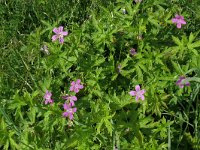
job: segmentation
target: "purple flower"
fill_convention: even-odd
[[[70,96],[66,95],[66,96],[61,97],[66,100],[67,100],[67,102],[71,105],[69,106],[74,106],[74,104],[75,106],[74,101],[77,101],[77,97],[75,96]]]
[[[63,109],[64,107],[65,112],[63,112],[63,117],[69,117],[70,120],[74,119],[73,118],[74,113],[77,111],[77,108],[72,108],[70,104],[65,104],[67,103],[63,104]]]
[[[190,86],[190,83],[188,82],[183,83],[186,78],[187,77],[182,76],[181,75],[176,83],[177,86],[179,86],[179,88],[183,88],[185,86],[183,85]]]
[[[85,87],[79,83],[81,83],[81,80],[79,79],[77,79],[76,83],[75,81],[71,82],[70,92],[71,91],[75,91],[73,92],[78,93],[80,89],[83,89]]]
[[[176,13],[175,18],[171,19],[173,20],[171,21],[177,25],[177,28],[181,28],[182,24],[186,24],[186,21],[185,21],[183,16],[179,15],[177,15]]]
[[[46,92],[44,96],[45,102],[45,104],[49,104],[48,103],[52,104],[54,102],[52,98],[51,99],[52,93],[47,90],[46,91]]]
[[[62,45],[64,42],[64,38],[63,37],[68,35],[68,31],[63,31],[63,26],[61,26],[57,28],[52,29],[54,30],[52,31],[56,34],[52,36],[52,41],[57,41],[55,40],[59,39],[59,41]]]
[[[145,99],[144,96],[145,90],[140,90],[140,86],[138,85],[136,85],[135,88],[136,91],[131,91],[128,93],[132,96],[136,96],[136,101],[140,100],[139,99],[140,97],[143,101]]]
[[[132,49],[131,47],[130,54],[134,56],[134,55],[138,53],[136,51],[133,47]]]

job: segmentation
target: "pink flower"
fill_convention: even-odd
[[[67,100],[67,102],[71,105],[69,106],[74,106],[74,104],[75,106],[74,101],[77,101],[77,97],[75,96],[70,96],[66,95],[66,96],[61,97],[66,100]]]
[[[130,54],[134,56],[134,55],[138,53],[136,51],[133,47],[132,49],[131,47]]]
[[[46,92],[44,96],[45,102],[45,104],[49,104],[48,103],[52,104],[54,102],[52,98],[51,99],[52,93],[47,90],[46,91]]]
[[[52,29],[54,30],[52,31],[56,34],[52,36],[52,41],[57,41],[55,40],[59,39],[59,41],[62,45],[64,42],[64,38],[63,37],[68,35],[68,31],[63,31],[63,26],[61,26],[57,28]]]
[[[186,24],[186,21],[185,21],[183,16],[179,15],[177,15],[176,13],[175,18],[171,19],[173,20],[171,21],[177,25],[177,28],[181,28],[182,24]]]
[[[183,85],[190,86],[190,83],[189,82],[183,83],[186,78],[184,76],[180,76],[178,81],[176,83],[177,86],[179,86],[179,88],[183,88],[185,86]]]
[[[63,107],[65,111],[64,113],[63,111],[63,117],[69,117],[70,120],[72,120],[74,116],[73,117],[74,114],[77,110],[77,108],[72,108],[71,105],[65,103],[64,105],[63,103]]]
[[[79,79],[75,82],[76,81],[71,82],[70,92],[71,91],[75,91],[73,92],[78,93],[80,89],[83,89],[85,87],[79,83],[81,83],[81,80]]]
[[[128,93],[132,96],[136,96],[136,101],[140,100],[139,99],[140,97],[143,101],[145,99],[144,96],[145,90],[140,90],[140,86],[138,85],[136,85],[135,88],[136,91],[131,91]]]

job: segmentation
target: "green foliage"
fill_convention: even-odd
[[[150,150],[165,149],[199,149],[200,141],[200,105],[199,101],[200,81],[200,42],[199,29],[200,21],[198,8],[199,0],[193,1],[197,8],[190,4],[189,0],[178,1],[174,0],[144,0],[140,3],[136,3],[130,0],[101,1],[97,0],[71,1],[36,0],[30,3],[26,1],[6,1],[0,2],[1,25],[0,34],[2,55],[0,56],[2,64],[0,78],[0,149],[48,149],[78,149],[82,150],[97,149],[136,149],[141,150],[146,149]],[[78,100],[76,104],[77,110],[72,121],[62,117],[63,110],[62,106],[64,102],[62,96],[69,93],[70,82],[80,78],[85,87],[77,94]],[[70,34],[64,38],[64,44],[51,41],[53,28],[62,25]],[[129,92],[134,89],[135,85],[140,85],[145,91],[145,100],[136,102],[135,97],[130,96]],[[183,15],[187,23],[180,30],[170,21],[177,13]],[[47,89],[53,93],[54,104],[45,106],[43,97]],[[182,89],[175,84],[180,76],[188,77],[182,83],[190,82],[190,86],[186,86]],[[137,52],[134,56],[130,54],[130,48],[135,48]],[[48,53],[40,50],[46,46]]]

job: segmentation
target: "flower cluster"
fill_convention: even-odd
[[[71,120],[74,118],[74,114],[77,110],[77,108],[73,106],[75,106],[75,101],[77,101],[77,97],[75,96],[66,95],[61,97],[65,100],[65,104],[64,102],[63,107],[64,111],[62,115],[64,116],[62,117],[69,117],[70,121]],[[79,89],[83,89],[84,87],[85,86],[81,85],[81,80],[79,79],[75,81],[73,81],[71,82],[70,91],[77,93],[81,90]],[[51,97],[52,95],[52,93],[47,90],[46,91],[46,92],[44,96],[45,102],[45,104],[49,104],[47,103],[53,104],[54,101],[53,100]]]
[[[64,102],[63,107],[65,111],[63,113],[63,117],[69,117],[70,120],[74,119],[73,118],[74,113],[77,111],[77,108],[73,106],[75,106],[75,103],[73,102],[77,101],[77,97],[75,96],[66,95],[66,96],[61,97],[65,100],[65,104]],[[79,92],[79,90],[84,88],[83,84],[82,86],[81,84],[81,80],[79,79],[75,80],[77,81],[73,81],[71,82],[70,91],[77,93]]]
[[[67,95],[62,97],[65,101],[65,102],[63,105],[64,110],[63,115],[65,117],[69,117],[70,120],[74,119],[73,118],[74,113],[77,111],[77,108],[73,106],[75,106],[75,101],[77,101],[77,97],[75,96],[74,96]],[[64,42],[64,36],[66,36],[68,35],[68,31],[63,31],[63,26],[61,26],[57,28],[52,29],[54,30],[52,31],[56,34],[52,36],[52,41],[56,41],[58,39],[61,44],[65,43]],[[133,90],[130,91],[129,94],[136,97],[136,101],[140,100],[139,99],[143,100],[145,99],[144,95],[146,91],[140,89],[140,85],[136,85],[135,87],[135,91]],[[85,87],[82,85],[81,84],[81,80],[79,79],[76,80],[71,82],[70,91],[73,92],[78,93],[78,92]],[[185,21],[183,16],[175,14],[175,18],[172,19],[172,23],[176,24],[178,29],[182,27],[182,24],[186,24],[186,21]],[[185,82],[186,77],[181,76],[177,82],[176,81],[176,85],[183,89],[184,85],[189,86],[190,86],[190,84],[189,82]],[[47,90],[44,97],[45,99],[45,104],[51,103],[50,104],[54,103],[53,102],[53,99],[51,98],[52,94]],[[131,48],[129,52],[133,56],[137,54],[136,50],[133,48]],[[121,71],[121,66],[120,63],[117,67],[119,74]],[[143,1],[141,0],[135,0],[136,3],[141,2]],[[140,40],[142,39],[142,36],[140,36],[136,37]],[[123,13],[126,14],[126,10],[124,9],[123,8]]]

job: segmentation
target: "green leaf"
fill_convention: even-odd
[[[36,111],[34,107],[31,107],[29,112],[27,113],[30,120],[32,124],[36,122],[35,121]]]
[[[177,63],[173,61],[171,61],[173,65],[174,69],[175,67],[176,72],[180,74],[184,74],[178,62]]]
[[[143,138],[144,139],[142,134],[140,130],[139,129],[137,133],[136,131],[136,136],[138,140],[140,145],[142,146],[143,142]]]
[[[105,58],[103,57],[101,58],[97,58],[97,60],[96,60],[94,65],[91,67],[98,66],[104,62],[105,62]]]
[[[183,44],[177,37],[173,36],[172,35],[172,40],[179,46],[183,46]]]
[[[138,80],[141,81],[143,81],[143,74],[139,66],[136,66],[136,72],[138,76]]]
[[[101,121],[99,123],[98,122],[96,127],[97,129],[97,134],[100,134],[100,131],[102,126],[104,122],[104,120],[102,118]]]
[[[100,26],[99,28],[99,23],[96,19],[96,17],[94,13],[92,13],[92,22],[95,28],[99,31],[101,31]]]
[[[151,17],[149,17],[148,20],[149,22],[159,28],[160,27],[159,22],[158,20],[154,19]]]
[[[196,37],[192,34],[194,33],[190,33],[189,39],[189,43],[192,43],[195,38]]]
[[[188,48],[192,49],[198,47],[200,47],[200,40],[198,41],[197,41],[193,43],[188,45]]]
[[[77,57],[73,56],[72,56],[68,58],[68,61],[72,62],[76,62],[77,61]]]
[[[109,134],[111,135],[109,136],[112,136],[112,132],[113,128],[111,122],[106,118],[105,117],[104,122]]]

